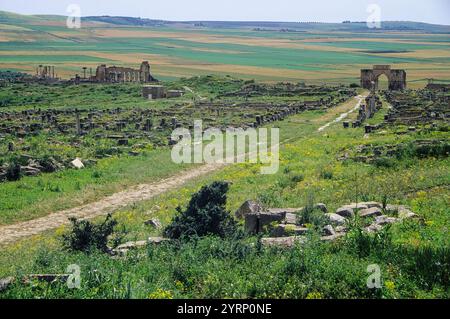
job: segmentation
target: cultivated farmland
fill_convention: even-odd
[[[447,79],[450,65],[448,27],[410,24],[401,28],[394,24],[379,32],[369,32],[360,24],[341,25],[331,24],[287,24],[276,27],[283,29],[258,27],[236,23],[210,24],[206,23],[196,27],[196,23],[149,23],[136,27],[136,20],[126,23],[112,19],[85,18],[82,29],[67,29],[64,17],[20,16],[4,12],[0,14],[2,49],[0,53],[0,66],[7,69],[34,72],[36,64],[48,63],[56,65],[59,76],[68,78],[81,71],[81,66],[94,67],[100,63],[123,65],[136,64],[143,60],[150,60],[157,79],[169,79],[212,73],[268,81],[295,81],[347,83],[357,82],[358,71],[366,65],[389,64],[394,67],[409,70],[409,80],[412,87],[424,86],[428,78]]]

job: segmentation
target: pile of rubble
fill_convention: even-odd
[[[350,159],[358,162],[362,162],[371,164],[381,159],[388,159],[399,158],[406,152],[410,156],[418,157],[420,158],[444,156],[448,156],[450,148],[450,144],[447,140],[437,139],[423,139],[419,140],[413,140],[408,143],[392,144],[374,145],[370,144],[366,145],[358,145],[353,149],[345,150],[336,158],[341,161]]]
[[[365,100],[365,104],[362,104],[359,109],[357,119],[352,123],[352,127],[357,127],[361,126],[364,121],[373,117],[377,111],[382,108],[382,103],[378,95],[373,93],[367,96]],[[365,129],[366,133],[370,133],[373,130],[378,128],[374,128],[370,125],[365,125]],[[350,122],[344,120],[343,127],[347,129],[350,125]]]
[[[305,208],[278,208],[264,209],[260,203],[252,201],[246,201],[242,205],[235,213],[236,217],[245,220],[245,229],[248,234],[257,234],[266,232],[270,228],[269,235],[270,237],[262,239],[262,244],[266,246],[278,246],[291,247],[297,242],[302,243],[306,241],[306,235],[310,230],[309,225],[304,225],[299,222],[299,216],[305,212]],[[354,203],[340,207],[333,213],[328,211],[327,206],[322,203],[315,204],[313,209],[321,212],[329,219],[329,224],[323,227],[321,241],[333,241],[345,235],[347,231],[348,222],[357,216],[362,219],[367,221],[365,229],[369,233],[378,231],[382,229],[384,225],[395,223],[408,218],[414,218],[419,217],[407,207],[402,205],[393,205],[389,204],[384,207],[381,203],[375,202],[362,202],[358,203]]]
[[[328,87],[324,86],[306,85],[303,83],[283,83],[269,84],[252,82],[243,85],[241,88],[236,91],[222,94],[218,97],[243,97],[268,96],[281,96],[285,97],[289,96],[302,97],[321,97],[319,102],[318,100],[316,106],[343,102],[353,96],[357,95],[356,90],[343,86]],[[326,95],[334,94],[336,91],[337,97],[328,96]]]
[[[67,163],[62,163],[58,161],[52,157],[42,160],[36,159],[31,156],[25,154],[21,156],[21,162],[27,163],[23,165],[19,164],[13,169],[17,171],[13,173],[7,171],[11,170],[10,163],[4,163],[0,168],[0,183],[9,180],[16,180],[23,176],[36,176],[42,173],[49,173],[58,171],[67,167],[73,168],[80,169],[85,167],[81,159],[77,158]],[[11,174],[16,176],[8,176]]]
[[[415,125],[431,123],[435,123],[441,121],[448,122],[450,114],[449,108],[450,102],[449,96],[445,93],[428,90],[408,90],[403,92],[385,92],[385,97],[392,107],[386,115],[384,120],[388,124],[394,124]]]
[[[158,245],[164,242],[170,241],[170,239],[161,237],[150,237],[146,240],[138,241],[133,241],[127,242],[118,246],[115,248],[110,250],[110,255],[114,257],[125,257],[128,253],[130,251],[138,249],[147,247],[151,245]]]

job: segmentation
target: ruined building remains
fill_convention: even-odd
[[[170,98],[174,98],[183,96],[184,92],[185,91],[177,90],[167,90],[167,88],[161,85],[144,85],[142,89],[142,96],[146,99],[153,99]]]
[[[356,123],[357,124],[353,126],[358,126],[367,119],[372,118],[378,110],[382,108],[382,103],[378,95],[372,94],[368,95],[365,100],[365,104],[362,104],[360,107]]]
[[[55,66],[43,65],[39,65],[36,69],[36,78],[39,79],[55,79],[56,77],[55,70]]]
[[[434,79],[429,79],[426,88],[427,90],[436,91],[449,92],[450,90],[450,84],[436,83],[434,83]]]
[[[384,74],[388,78],[389,84],[389,90],[393,91],[398,90],[402,90],[406,89],[406,74],[405,70],[395,69],[391,69],[390,65],[376,65],[371,69],[361,69],[361,87],[367,89],[374,90],[378,90],[378,80],[380,76]]]
[[[104,64],[97,67],[96,74],[89,79],[93,82],[108,83],[136,82],[145,83],[150,82],[157,81],[151,74],[150,69],[150,65],[148,61],[143,61],[139,69],[128,68],[124,67],[120,67],[114,66],[108,67]]]

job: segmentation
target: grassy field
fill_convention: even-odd
[[[283,139],[290,141],[281,147],[281,167],[276,175],[259,175],[259,165],[244,164],[229,167],[222,171],[191,182],[177,190],[122,210],[114,215],[126,240],[141,240],[161,232],[143,224],[150,218],[159,218],[165,226],[170,222],[178,205],[185,206],[191,195],[201,186],[216,180],[225,180],[233,182],[228,197],[227,208],[233,211],[245,200],[251,198],[260,200],[269,207],[303,207],[312,195],[315,202],[324,202],[332,210],[346,203],[362,200],[375,200],[408,205],[422,218],[394,225],[383,235],[363,237],[356,230],[344,240],[334,243],[319,243],[312,238],[310,244],[290,250],[261,249],[251,245],[258,239],[226,240],[208,238],[178,245],[164,245],[133,253],[122,259],[113,259],[102,253],[71,253],[61,248],[61,237],[68,229],[64,227],[5,247],[0,254],[0,277],[14,274],[63,272],[66,266],[73,263],[80,265],[82,270],[82,289],[71,290],[60,284],[25,286],[18,284],[3,294],[4,298],[15,297],[32,298],[36,296],[51,298],[58,297],[93,298],[231,298],[448,298],[448,229],[450,222],[448,211],[449,186],[448,158],[404,158],[387,167],[337,159],[343,151],[352,149],[358,145],[404,144],[419,138],[448,138],[448,132],[413,133],[398,135],[391,128],[364,138],[363,128],[344,130],[341,124],[333,125],[323,132],[317,132],[317,128],[336,117],[340,111],[332,109],[327,112],[312,111],[291,117],[279,124]],[[382,268],[383,288],[378,290],[369,290],[365,285],[368,274],[365,269],[374,262]],[[381,120],[384,110],[371,121]]]
[[[407,70],[411,88],[425,84],[427,78],[446,79],[450,71],[450,58],[448,51],[450,38],[449,33],[438,32],[398,31],[370,32],[360,29],[340,31],[338,25],[325,25],[321,29],[313,25],[304,26],[301,32],[282,32],[274,30],[257,30],[252,28],[208,27],[194,27],[184,24],[174,25],[139,27],[87,21],[81,29],[67,29],[63,17],[37,17],[19,16],[3,13],[0,17],[0,67],[34,73],[37,65],[44,63],[56,65],[58,75],[68,79],[76,73],[80,73],[83,66],[95,68],[100,63],[135,66],[143,60],[150,60],[155,76],[161,80],[209,73],[224,74],[267,81],[289,80],[294,81],[349,83],[354,82],[358,83],[359,69],[369,67],[374,64],[388,64]]]
[[[174,99],[146,100],[141,97],[139,84],[103,85],[68,85],[12,84],[1,89],[0,96],[5,105],[0,109],[5,112],[22,112],[28,110],[57,110],[62,112],[74,108],[78,109],[84,122],[88,122],[88,113],[93,112],[105,111],[95,120],[99,125],[82,136],[76,136],[74,115],[58,114],[58,123],[69,125],[70,129],[65,133],[59,132],[53,124],[49,125],[42,121],[41,115],[28,119],[17,119],[13,121],[6,121],[3,125],[11,127],[23,125],[40,124],[45,126],[35,134],[30,133],[21,138],[13,134],[0,136],[0,165],[8,165],[19,162],[23,166],[27,165],[29,156],[38,161],[47,163],[50,157],[62,164],[67,163],[78,157],[89,166],[84,170],[61,169],[36,176],[25,176],[21,179],[0,184],[0,225],[6,225],[47,215],[52,212],[91,202],[136,184],[158,180],[190,166],[188,165],[176,165],[170,158],[170,151],[167,146],[167,140],[172,130],[171,126],[159,127],[161,119],[169,122],[172,115],[185,126],[192,125],[193,118],[203,119],[211,125],[222,126],[238,126],[247,121],[254,121],[254,116],[261,114],[261,110],[235,106],[221,112],[221,116],[217,117],[216,110],[194,106],[193,97],[199,95],[207,101],[220,101],[218,96],[235,92],[246,86],[246,81],[227,77],[214,77],[210,76],[193,78],[163,83],[166,87],[181,89],[185,86],[191,87],[194,93],[187,92],[183,97]],[[228,97],[224,100],[243,103],[248,102],[263,103],[266,107],[273,103],[296,103],[338,96],[332,89],[323,93],[317,92],[315,96],[302,95],[283,96]],[[114,125],[115,121],[125,120],[137,112],[145,112],[152,109],[151,119],[154,126],[150,133],[136,128],[133,120],[126,127],[117,132]],[[130,135],[125,146],[118,146],[117,135],[124,137]],[[122,109],[120,115],[109,114],[108,110],[116,110]],[[8,151],[8,143],[15,144],[15,152]],[[104,123],[113,123],[109,129],[104,129]],[[144,113],[140,113],[142,117],[149,116]],[[143,123],[141,116],[136,119]],[[242,117],[249,114],[250,119]],[[171,112],[171,116],[164,113]],[[313,88],[304,90],[317,90]]]

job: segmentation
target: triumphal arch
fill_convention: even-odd
[[[389,83],[388,90],[402,90],[406,89],[406,74],[405,70],[397,69],[391,69],[391,65],[376,65],[371,69],[361,69],[361,87],[366,89],[377,90],[378,88],[378,80],[381,75],[385,75],[387,78]]]

